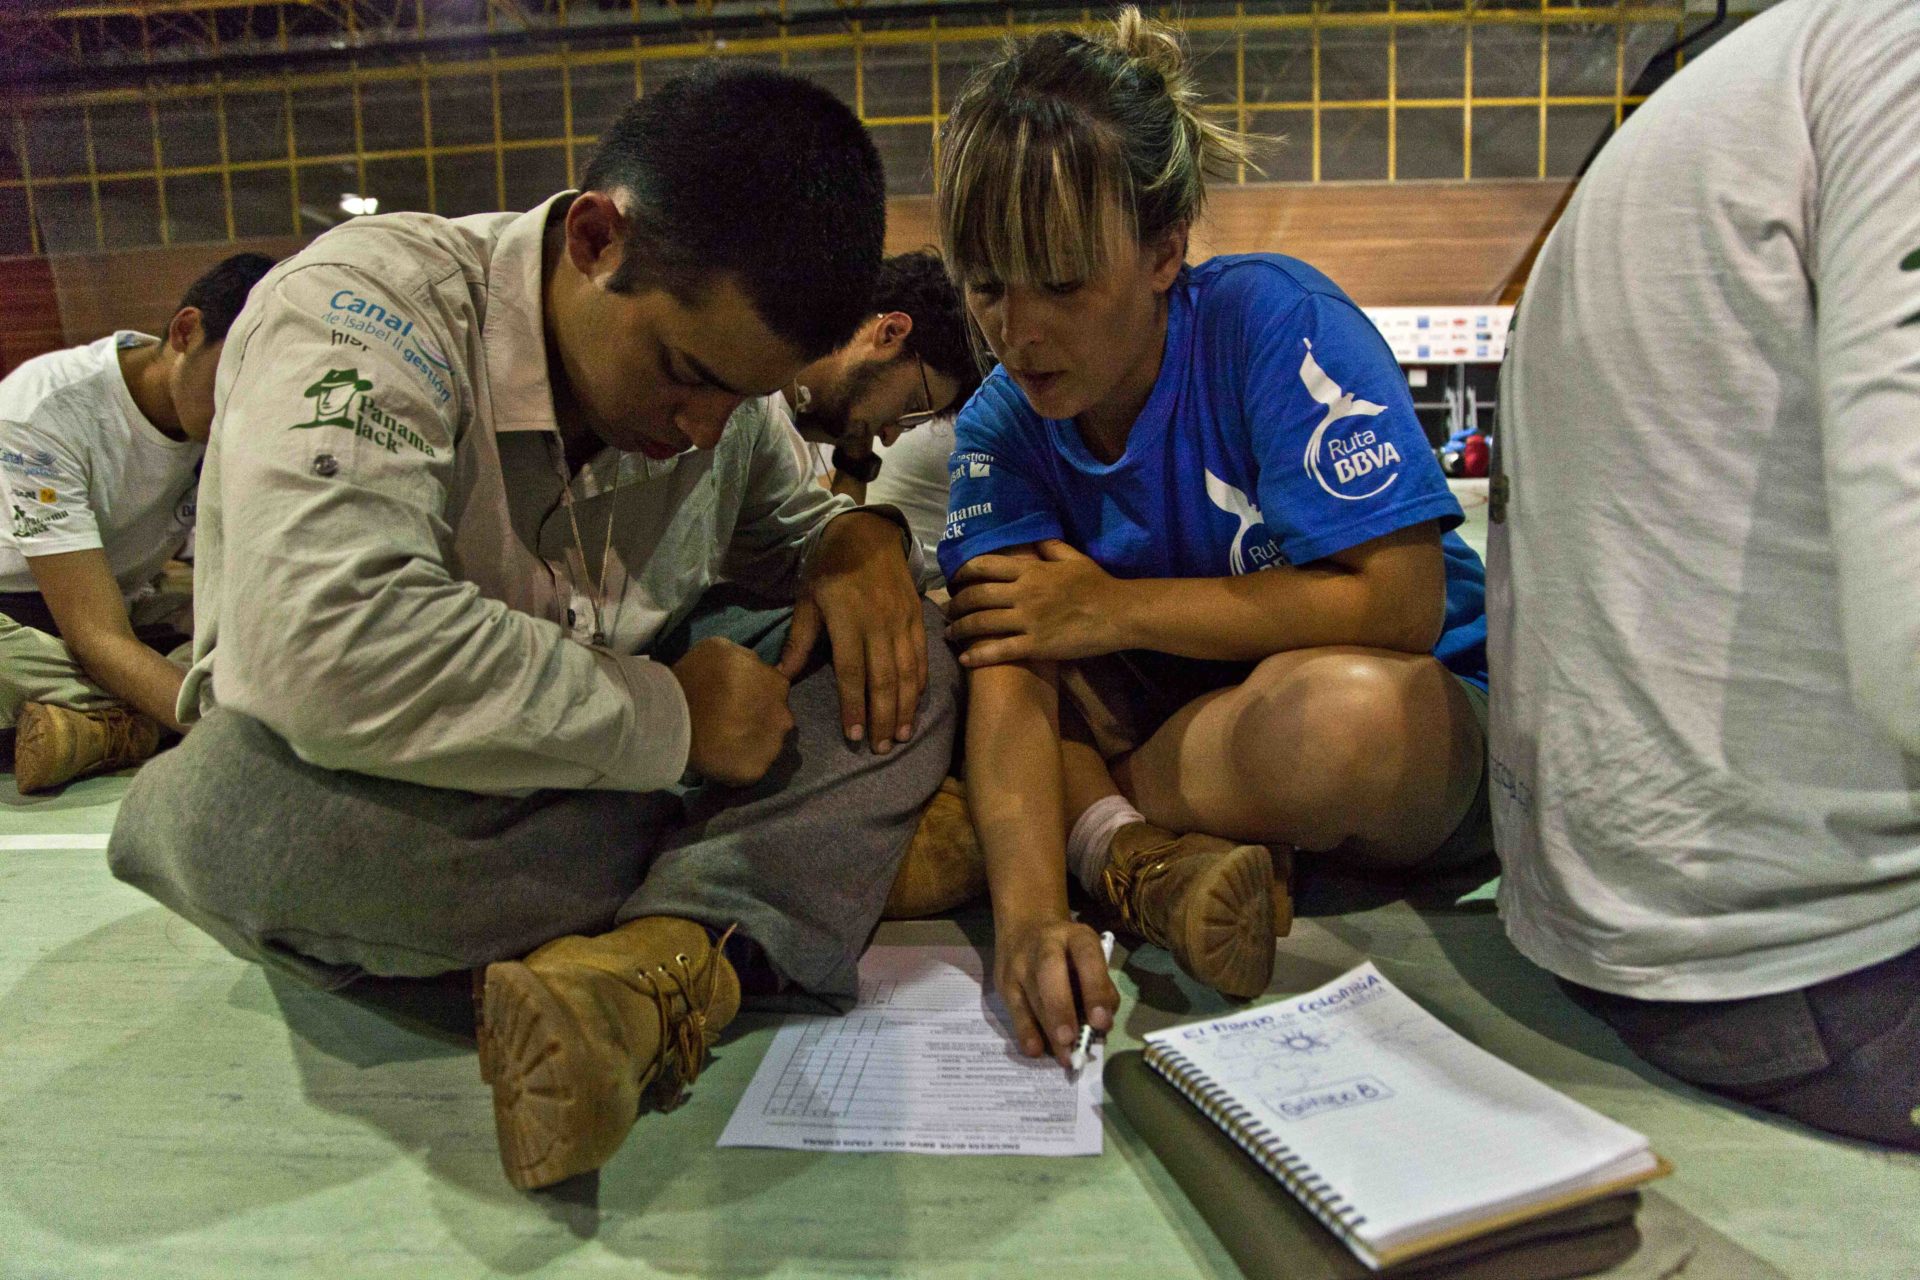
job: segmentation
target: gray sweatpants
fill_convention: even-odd
[[[1746,999],[1697,1002],[1645,1001],[1591,989],[1560,979],[1561,987],[1615,1030],[1628,1047],[1644,1060],[1692,1084],[1838,1135],[1920,1151],[1920,947],[1887,960],[1801,989]]]
[[[108,851],[113,872],[200,926],[241,957],[277,962],[327,986],[365,975],[424,977],[523,955],[549,940],[645,916],[682,916],[717,930],[737,923],[782,977],[833,1003],[849,1002],[856,991],[856,961],[876,922],[918,815],[947,772],[957,728],[958,669],[944,643],[938,610],[927,604],[929,682],[914,737],[883,757],[843,740],[835,674],[819,659],[793,686],[789,701],[799,727],[762,783],[741,790],[712,784],[680,792],[544,791],[516,798],[432,788],[308,765],[263,724],[222,708],[209,713],[177,748],[146,765],[124,798]],[[771,659],[785,636],[786,619],[725,604],[711,592],[696,619],[653,650],[664,658],[706,634],[726,634]]]

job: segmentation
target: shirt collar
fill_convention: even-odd
[[[487,307],[481,330],[494,430],[498,432],[531,431],[558,432],[545,340],[543,274],[544,240],[550,217],[561,216],[578,192],[569,190],[514,218],[502,232],[492,252],[486,283]]]

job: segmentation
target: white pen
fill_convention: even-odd
[[[1074,1047],[1069,1056],[1069,1069],[1076,1074],[1085,1068],[1087,1064],[1094,1031],[1089,1023],[1083,1021]],[[1103,931],[1101,935],[1101,945],[1105,961],[1110,967],[1115,936],[1109,931]]]

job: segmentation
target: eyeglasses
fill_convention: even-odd
[[[903,430],[919,426],[940,416],[940,412],[932,408],[933,400],[923,360],[915,351],[915,358],[923,388],[924,402],[929,408],[902,414],[895,421],[895,425]]]

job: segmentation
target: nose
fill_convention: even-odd
[[[731,415],[744,401],[743,397],[726,392],[702,390],[687,396],[675,414],[674,425],[697,448],[710,449],[716,446]]]
[[[1036,298],[1026,289],[1009,287],[999,302],[999,328],[1003,349],[1013,350],[1032,345],[1040,339],[1042,330],[1041,309]]]

